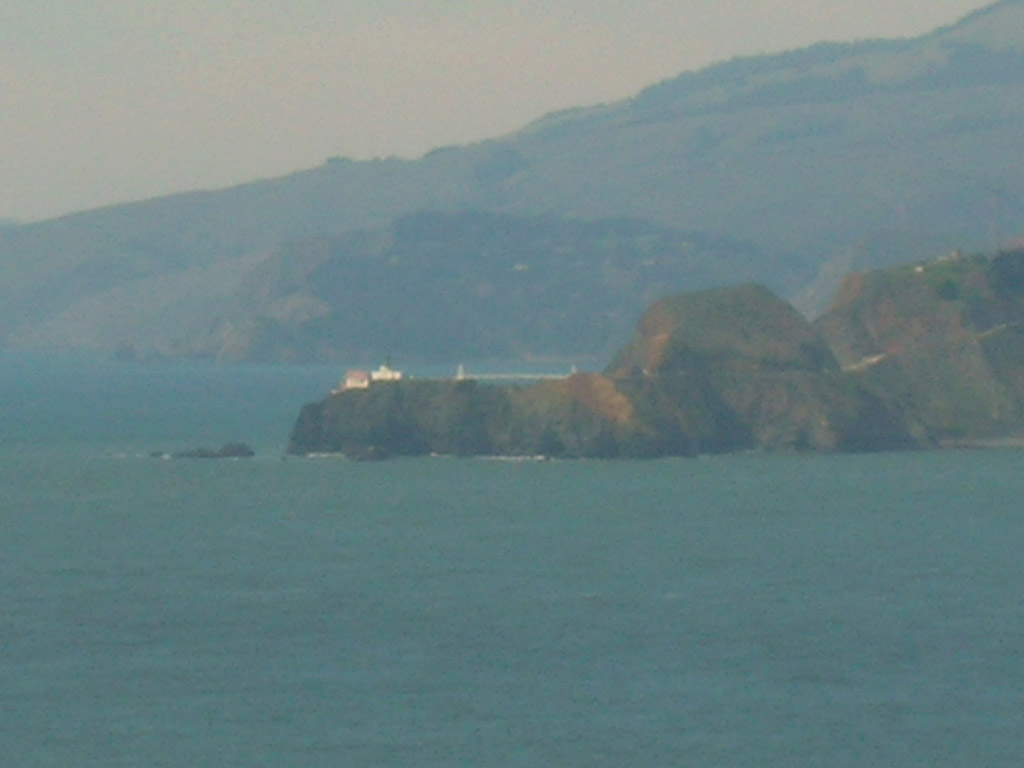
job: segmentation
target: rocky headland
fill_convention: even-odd
[[[953,255],[936,261],[851,276],[844,281],[830,309],[813,323],[765,288],[751,284],[668,297],[653,304],[640,319],[633,338],[601,373],[581,373],[524,387],[494,386],[471,380],[411,380],[380,382],[367,388],[342,391],[303,408],[290,438],[289,453],[338,452],[354,456],[439,454],[574,457],[645,457],[743,451],[871,451],[932,447],[1014,439],[1024,434],[1024,249],[990,257]]]
[[[290,439],[289,453],[341,452],[353,457],[427,454],[577,457],[637,457],[755,450],[862,451],[928,446],[949,438],[993,437],[1018,426],[1019,401],[1008,390],[1013,381],[1013,319],[1022,312],[1012,287],[1021,254],[1005,254],[994,259],[962,258],[849,277],[828,313],[813,324],[763,287],[751,284],[668,297],[653,304],[639,320],[633,338],[601,373],[581,373],[524,387],[492,386],[473,380],[394,380],[343,390],[303,408]]]

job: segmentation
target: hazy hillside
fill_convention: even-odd
[[[725,253],[719,270],[770,283],[806,309],[820,307],[844,271],[946,253],[955,247],[989,249],[1024,232],[1024,134],[1024,1],[1003,0],[955,25],[914,40],[819,46],[776,56],[739,59],[660,83],[621,103],[553,114],[503,139],[437,150],[418,160],[329,161],[319,168],[225,190],[173,196],[0,230],[0,334],[7,342],[113,346],[124,339],[113,332],[127,327],[141,346],[212,332],[267,258],[279,264],[281,243],[334,238],[354,230],[387,228],[395,218],[419,211],[488,211],[583,219],[626,218],[761,246],[765,261],[751,269],[732,264]]]
[[[587,222],[560,218],[476,212],[457,214],[422,213],[399,218],[391,227],[359,231],[335,238],[298,241],[279,247],[248,274],[231,302],[220,305],[218,318],[208,331],[176,343],[176,353],[234,359],[287,360],[331,359],[371,361],[386,355],[403,360],[476,359],[491,356],[518,358],[604,356],[626,339],[636,318],[648,303],[684,285],[703,287],[735,282],[762,268],[766,255],[752,246],[617,218]],[[121,329],[126,341],[133,341],[131,327]]]

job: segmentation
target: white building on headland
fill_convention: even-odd
[[[371,381],[398,381],[402,379],[403,375],[401,371],[395,370],[386,365],[382,365],[376,370],[370,373]]]
[[[376,371],[352,370],[347,371],[345,376],[338,388],[333,390],[332,395],[343,391],[357,389],[368,389],[373,382],[392,382],[401,380],[403,376],[401,371],[395,370],[386,365],[381,365]]]

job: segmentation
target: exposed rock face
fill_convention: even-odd
[[[482,385],[475,381],[409,380],[376,383],[367,389],[345,391],[304,407],[290,439],[289,453],[339,452],[354,456],[371,449],[394,455],[448,454],[453,455],[502,455],[586,457],[655,454],[650,435],[643,434],[632,416],[632,405],[608,378],[595,374],[577,374],[565,380],[521,388]]]
[[[470,381],[405,381],[374,385],[366,390],[342,392],[303,409],[288,448],[293,453],[342,452],[355,455],[371,447],[393,454],[450,453],[598,457],[678,455],[756,449],[779,450],[873,450],[904,447],[913,443],[900,418],[881,400],[844,375],[820,334],[794,309],[760,286],[748,285],[668,298],[655,304],[640,321],[634,340],[622,350],[604,374],[577,374],[562,380],[521,388],[483,386]]]
[[[918,440],[930,441],[982,440],[1024,433],[1024,249],[992,257],[955,255],[939,261],[847,277],[829,311],[815,323],[830,343],[847,374],[903,412]]]

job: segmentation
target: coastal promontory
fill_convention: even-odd
[[[581,373],[524,387],[494,386],[471,380],[413,380],[378,382],[364,389],[343,390],[304,408],[292,433],[290,453],[514,455],[565,457],[641,457],[754,450],[838,452],[985,444],[1024,438],[1024,249],[1001,252],[994,256],[953,254],[940,259],[846,277],[828,311],[813,323],[762,286],[747,284],[667,297],[652,304],[639,320],[632,338],[601,373]]]
[[[665,298],[651,306],[638,323],[634,337],[601,373],[580,373],[523,387],[491,385],[470,379],[408,379],[383,381],[339,391],[303,408],[292,434],[288,452],[298,454],[329,452],[353,456],[442,454],[612,458],[686,455],[753,450],[859,451],[907,447],[915,443],[899,412],[855,379],[845,375],[822,334],[788,304],[761,286],[749,284]]]

